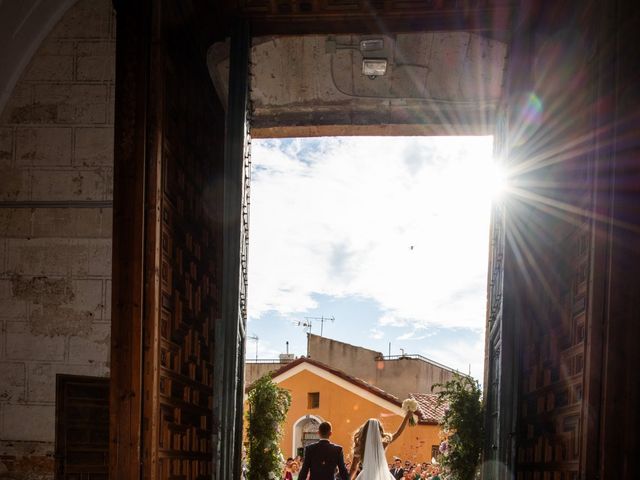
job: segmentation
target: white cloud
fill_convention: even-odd
[[[256,319],[272,309],[286,315],[307,311],[315,307],[314,293],[335,296],[356,296],[375,300],[386,313],[379,321],[379,326],[438,325],[449,327],[478,327],[484,321],[490,190],[491,139],[476,137],[463,141],[455,137],[397,139],[360,137],[356,138],[314,140],[311,148],[308,141],[294,140],[284,147],[277,141],[254,141],[249,272],[249,315]]]
[[[422,340],[427,338],[431,336],[431,334],[425,332],[424,328],[417,328],[413,330],[405,333],[397,337],[396,340],[400,341],[407,340]]]
[[[384,338],[385,335],[384,332],[376,328],[374,328],[370,330],[370,332],[369,337],[375,340],[379,340],[383,338]]]
[[[403,327],[407,326],[409,322],[405,319],[398,318],[388,312],[387,312],[378,319],[378,324],[381,326],[399,327]]]
[[[471,375],[482,383],[484,367],[484,335],[478,335],[477,339],[458,339],[430,346],[423,351],[423,355],[466,374],[471,370]]]

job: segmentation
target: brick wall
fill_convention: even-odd
[[[59,373],[105,376],[109,373],[111,263],[113,131],[115,22],[110,0],[82,0],[69,10],[51,32],[27,67],[0,117],[0,370],[0,478],[52,478],[55,416],[55,376]]]

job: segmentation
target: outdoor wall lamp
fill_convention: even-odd
[[[383,58],[364,58],[362,64],[362,71],[363,75],[367,76],[371,79],[374,79],[385,74],[387,70],[387,60]]]

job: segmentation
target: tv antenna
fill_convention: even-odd
[[[259,337],[256,335],[249,335],[251,336],[247,336],[247,339],[255,341],[256,347],[256,353],[255,358],[257,362],[258,358],[258,349]]]
[[[321,316],[319,317],[303,317],[306,319],[303,321],[297,321],[293,323],[297,326],[301,326],[307,329],[307,333],[312,333],[312,329],[313,323],[319,321],[321,324],[321,329],[320,336],[323,336],[323,331],[324,323],[329,321],[334,323],[335,319],[335,316],[327,317]]]
[[[307,333],[311,333],[312,326],[312,322],[308,321],[293,321],[295,322],[291,322],[296,326],[300,326],[306,329],[307,329]]]
[[[305,317],[305,319],[309,324],[313,321],[319,321],[321,324],[321,329],[320,336],[323,336],[323,331],[324,323],[328,321],[333,322],[335,322],[335,318],[334,316],[328,317],[321,316],[319,317]]]

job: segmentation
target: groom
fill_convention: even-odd
[[[304,462],[298,476],[299,480],[307,480],[307,476],[310,471],[310,480],[334,480],[335,469],[338,467],[340,480],[348,480],[348,474],[344,460],[342,447],[332,443],[328,440],[332,433],[332,425],[328,422],[322,422],[319,426],[319,432],[320,440],[316,443],[309,445],[305,448]]]

